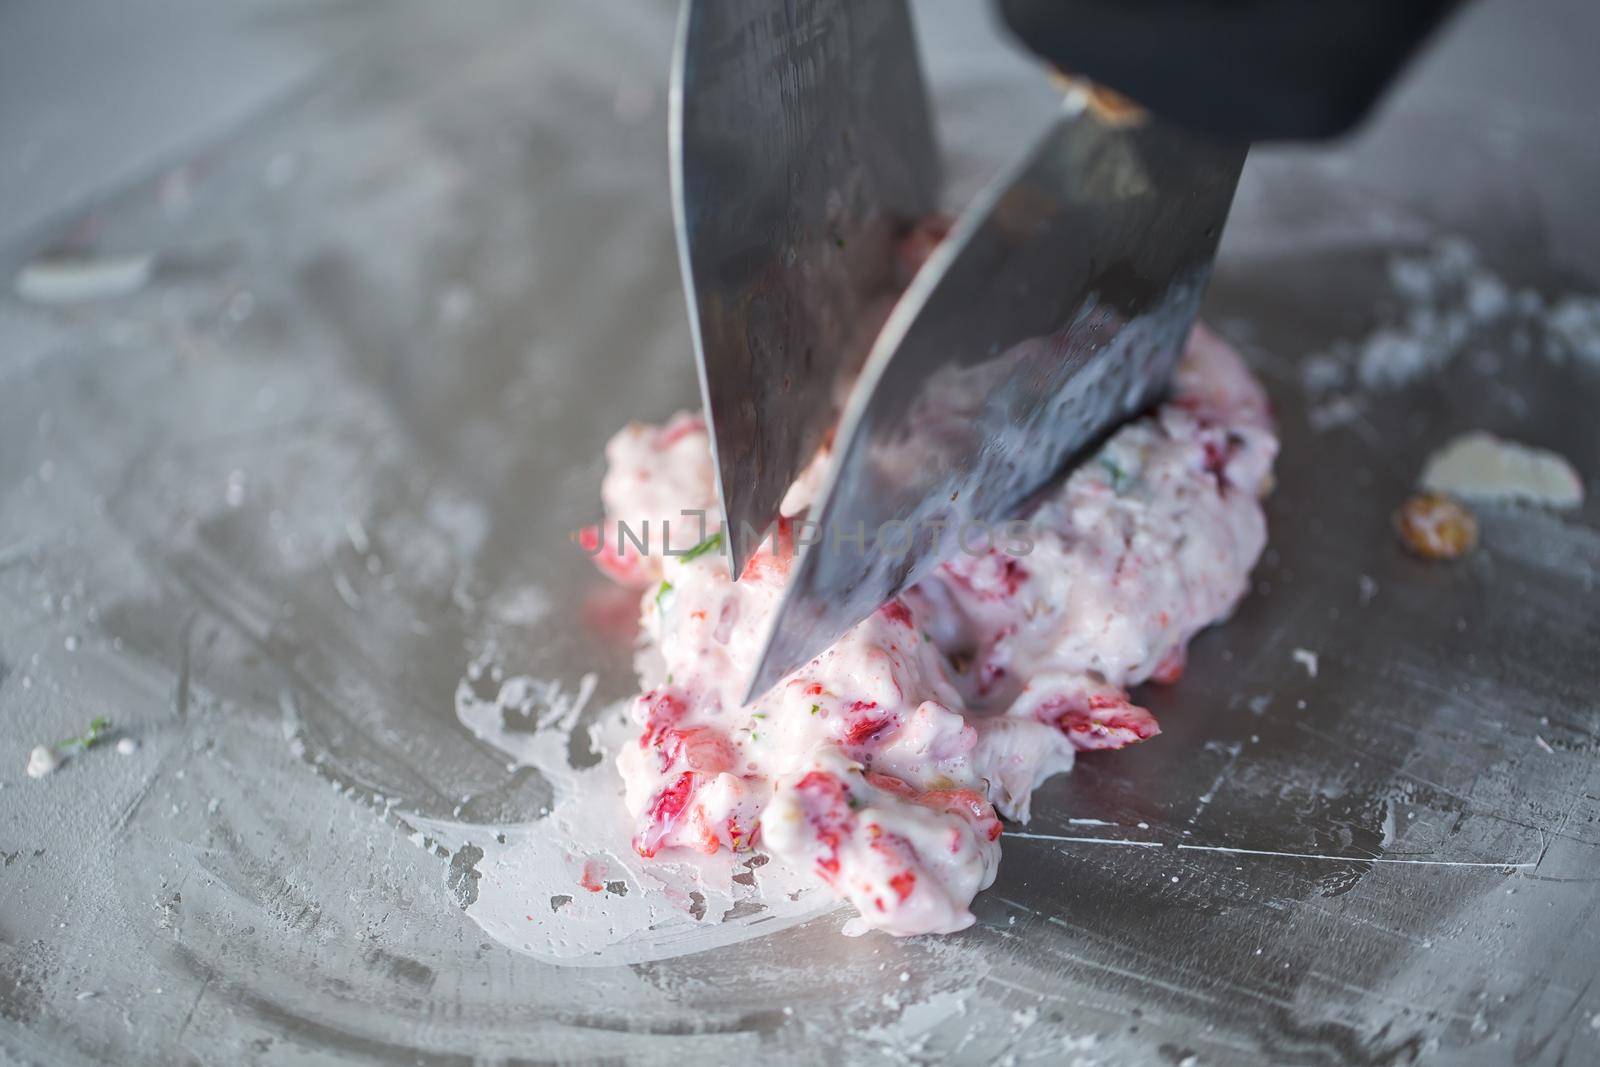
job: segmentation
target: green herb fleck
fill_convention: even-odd
[[[752,718],[759,719],[765,719],[768,715],[764,712],[756,712],[752,714]]]
[[[811,705],[810,713],[813,715],[817,715],[820,709],[820,705],[818,704]]]
[[[58,743],[57,748],[66,751],[85,751],[101,740],[111,727],[111,721],[105,717],[96,717],[90,723],[87,731],[84,736],[71,738]]]
[[[655,597],[655,604],[660,608],[663,604],[664,599],[672,593],[673,587],[670,582],[663,580],[660,585]]]
[[[848,807],[852,810],[859,810],[862,806],[861,800],[852,794],[847,794],[846,798]]]
[[[694,560],[707,553],[720,550],[722,543],[722,533],[719,531],[712,534],[695,546],[684,553],[682,559],[686,562]]]
[[[1110,457],[1102,455],[1099,459],[1099,463],[1104,467],[1108,474],[1111,487],[1114,493],[1121,495],[1132,486],[1135,480],[1134,476],[1124,469]]]
[[[751,741],[755,742],[759,740],[759,734],[755,731],[751,729],[750,735]]]

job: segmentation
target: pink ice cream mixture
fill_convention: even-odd
[[[898,935],[953,932],[972,924],[971,900],[996,877],[1003,818],[1026,822],[1031,792],[1049,776],[1070,769],[1077,751],[1119,748],[1157,735],[1157,721],[1126,692],[1146,680],[1174,683],[1183,671],[1186,645],[1199,630],[1230,615],[1266,542],[1262,507],[1278,445],[1266,395],[1232,348],[1202,326],[1188,342],[1169,403],[1123,427],[1029,514],[1034,545],[1027,555],[1006,555],[1004,543],[976,556],[962,551],[750,705],[740,699],[794,561],[788,521],[804,516],[812,487],[801,483],[785,502],[786,518],[734,583],[716,533],[687,556],[660,552],[663,519],[675,550],[693,549],[703,533],[683,509],[718,513],[707,431],[700,416],[682,412],[662,426],[631,423],[608,443],[603,523],[584,532],[585,546],[612,579],[642,589],[641,692],[630,708],[639,733],[616,757],[641,856],[668,849],[761,849],[786,864],[811,871],[859,912],[846,932],[880,929]],[[647,555],[616,535],[618,519],[637,531],[647,518],[656,539]]]

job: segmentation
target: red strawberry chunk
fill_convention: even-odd
[[[1173,647],[1158,663],[1151,675],[1152,680],[1160,684],[1169,685],[1178,682],[1184,673],[1186,665],[1186,651],[1184,645],[1180,644]]]
[[[1068,738],[1076,749],[1085,751],[1118,749],[1157,735],[1160,731],[1157,721],[1147,709],[1133,704],[1124,696],[1096,692],[1083,702],[1061,700],[1045,702],[1036,712],[1041,720],[1054,723]]]
[[[844,737],[844,743],[853,746],[862,745],[893,724],[893,717],[885,715],[863,717],[850,726]],[[874,703],[868,707],[877,707]]]
[[[768,535],[761,541],[755,553],[748,558],[741,580],[769,578],[781,582],[787,575],[794,560],[795,550],[792,519],[780,516]]]
[[[687,709],[684,701],[674,693],[661,690],[649,690],[638,697],[634,716],[636,720],[642,718],[645,726],[639,742],[641,748],[648,748],[655,744],[663,730],[683,719]],[[643,715],[638,714],[643,708]]]
[[[934,810],[959,815],[970,820],[990,840],[997,838],[1002,830],[1002,825],[988,799],[978,792],[970,789],[945,789],[920,791],[902,780],[889,775],[868,771],[864,776],[871,785],[900,798]]]
[[[665,838],[671,833],[690,801],[695,784],[696,775],[691,772],[684,772],[668,787],[657,794],[649,809],[645,828],[633,840],[634,849],[644,858],[652,858],[659,850]]]
[[[898,597],[888,601],[881,610],[886,617],[909,628],[914,627],[913,619],[908,607]]]
[[[710,727],[692,727],[684,729],[666,727],[657,737],[657,748],[661,758],[661,768],[664,772],[675,765],[682,764],[709,777],[729,770],[734,764],[734,753],[731,744],[721,733]]]
[[[615,533],[600,525],[589,525],[578,531],[577,538],[579,545],[601,571],[617,583],[626,586],[642,586],[648,583],[648,575],[644,566],[644,558],[634,544],[626,538],[618,538]]]
[[[598,893],[604,889],[604,878],[608,870],[604,862],[595,858],[588,858],[583,864],[580,875],[579,886],[592,893]]]
[[[703,417],[697,414],[680,414],[659,431],[656,443],[658,448],[663,449],[668,448],[684,437],[694,433],[702,433],[706,430]]]
[[[820,849],[816,864],[825,880],[831,881],[839,872],[838,850],[842,842],[853,832],[855,817],[849,808],[849,795],[843,783],[836,777],[823,771],[812,771],[796,782],[795,791],[802,801],[802,809]]]

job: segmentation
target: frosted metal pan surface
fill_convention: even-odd
[[[666,183],[665,93],[674,4],[251,6],[225,31],[271,47],[210,76],[245,79],[284,63],[288,82],[260,76],[257,103],[163,141],[158,163],[4,231],[0,368],[0,1049],[23,1062],[709,1062],[761,1055],[775,1063],[856,1062],[1356,1062],[1581,1063],[1596,1059],[1600,752],[1597,365],[1574,353],[1600,281],[1591,4],[1557,2],[1535,23],[1508,1],[1471,6],[1368,131],[1333,150],[1263,152],[1248,164],[1204,313],[1263,373],[1285,432],[1269,552],[1236,619],[1198,639],[1182,684],[1146,695],[1166,732],[1133,750],[1091,758],[1042,790],[971,930],[944,940],[841,939],[837,912],[763,935],[758,912],[722,944],[627,965],[562,967],[502,948],[461,910],[482,889],[484,844],[430,841],[422,823],[508,825],[539,817],[552,785],[463,727],[456,702],[515,674],[549,683],[528,698],[535,714],[593,682],[592,711],[629,693],[627,599],[607,590],[565,535],[596,516],[601,444],[627,418],[660,418],[696,399]],[[1387,519],[1433,449],[1474,428],[1560,451],[1586,478],[1590,501],[1577,513],[1482,509],[1482,548],[1457,566],[1427,566],[1400,553]],[[1051,87],[999,41],[975,4],[916,4],[955,207],[1027,143],[1057,103]],[[31,747],[78,733],[98,714],[139,742],[130,756],[102,744],[38,781],[23,773]],[[103,95],[107,117],[151,82],[113,78],[116,43],[73,69],[123,90]],[[126,260],[89,280],[39,252],[60,241]],[[13,108],[12,71],[49,69],[0,62],[0,108]]]

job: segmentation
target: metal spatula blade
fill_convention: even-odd
[[[681,17],[670,113],[673,192],[680,256],[734,575],[777,514],[784,493],[835,426],[840,407],[834,390],[843,373],[858,367],[872,336],[860,330],[864,311],[893,291],[896,239],[905,227],[936,209],[940,182],[937,153],[909,13],[901,0],[686,0]]]
[[[846,408],[827,489],[797,540],[805,542],[751,685],[750,697],[759,696],[889,599],[958,551],[964,527],[972,550],[985,548],[973,529],[1008,517],[1118,422],[1150,404],[1164,390],[1197,310],[1246,152],[1243,147],[1221,145],[1150,119],[1132,126],[1107,121],[1079,93],[1020,165],[980,196],[914,280],[884,326]]]

